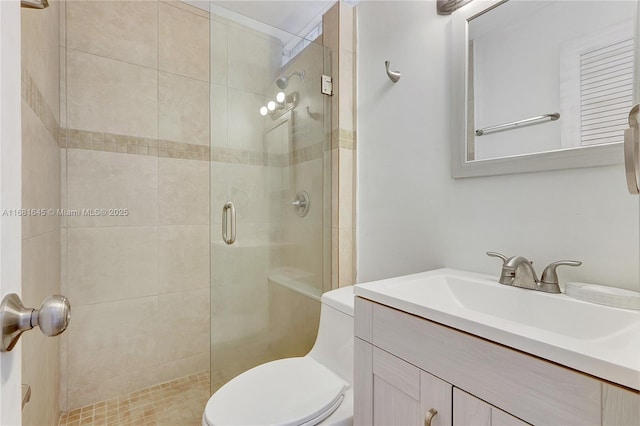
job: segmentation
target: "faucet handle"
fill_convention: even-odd
[[[558,278],[556,270],[557,266],[571,266],[576,267],[582,265],[582,262],[578,261],[568,260],[564,260],[560,261],[557,261],[550,264],[544,269],[540,282],[546,284],[558,284]]]
[[[503,262],[504,263],[508,261],[508,257],[502,254],[495,252],[486,252],[487,255],[491,257],[493,257],[500,258]]]

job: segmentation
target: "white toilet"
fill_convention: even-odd
[[[312,349],[306,356],[273,361],[256,367],[243,373],[227,383],[211,396],[206,406],[202,422],[203,426],[258,426],[262,425],[295,426],[327,425],[336,426],[351,426],[353,418],[353,323],[354,299],[352,287],[346,287],[323,294],[319,329],[316,341]]]

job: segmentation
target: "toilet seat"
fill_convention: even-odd
[[[318,424],[336,410],[344,398],[344,393],[350,386],[347,382],[328,368],[308,356],[304,357],[283,359],[264,364],[247,371],[227,383],[210,398],[205,408],[204,419],[209,426],[251,425],[308,426]]]

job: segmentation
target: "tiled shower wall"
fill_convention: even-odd
[[[60,207],[60,150],[58,146],[59,120],[59,14],[60,2],[51,0],[49,9],[41,10],[21,9],[22,41],[22,183],[22,201],[24,209],[56,209]],[[27,307],[38,307],[45,297],[60,292],[60,219],[47,211],[46,216],[24,216],[22,222],[22,300]],[[38,329],[24,334],[21,339],[22,349],[22,381],[32,387],[31,401],[23,408],[23,425],[56,425],[59,408],[59,339],[46,337]]]
[[[63,219],[63,291],[73,303],[73,319],[63,339],[61,401],[63,411],[209,369],[209,13],[177,2],[137,1],[68,1],[62,14],[60,48],[62,58],[61,103],[63,191],[65,209],[107,209],[107,216],[69,216]],[[128,209],[127,215],[115,215],[109,215],[109,209]]]
[[[331,227],[332,239],[332,278],[333,288],[348,286],[356,282],[355,218],[356,174],[356,150],[357,146],[356,119],[356,19],[355,8],[344,1],[340,0],[323,16],[323,44],[332,50],[332,74],[334,78],[334,93],[331,110],[332,186],[332,223]]]

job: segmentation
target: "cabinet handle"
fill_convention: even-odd
[[[432,408],[427,411],[425,419],[425,426],[431,426],[431,423],[434,416],[438,413],[436,409]]]

